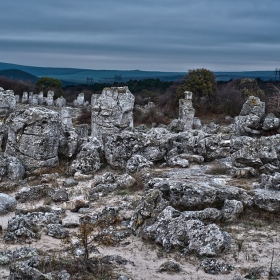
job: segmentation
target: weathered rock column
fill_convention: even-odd
[[[44,103],[44,93],[42,92],[41,91],[38,95],[38,105],[43,105]]]
[[[184,127],[183,131],[190,130],[193,128],[193,123],[195,111],[192,105],[192,92],[186,91],[185,92],[185,99],[180,99],[179,102],[179,120],[183,122]]]
[[[14,110],[16,107],[16,100],[14,94],[15,93],[11,90],[7,90],[5,91],[1,91],[0,94],[0,117],[2,118],[8,116],[10,112]]]
[[[102,134],[111,134],[118,133],[130,127],[133,127],[133,111],[135,96],[129,91],[128,87],[113,87],[111,88],[104,88],[101,95],[93,94],[91,102],[92,108],[92,136],[97,138],[98,140],[102,141]]]
[[[46,105],[49,106],[53,106],[54,104],[53,98],[54,96],[54,92],[52,91],[48,91],[46,101]]]
[[[71,113],[71,108],[67,107],[62,107],[60,113],[61,123],[66,126],[65,127],[69,128],[73,128],[72,118]]]
[[[22,100],[22,104],[27,104],[28,102],[28,92],[23,92]]]
[[[74,100],[74,106],[77,107],[84,106],[84,102],[85,104],[84,99],[84,93],[80,93],[77,98],[78,99]]]

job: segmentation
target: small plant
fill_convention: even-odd
[[[129,195],[130,193],[130,191],[126,189],[122,189],[118,191],[117,194],[118,195],[124,196],[125,195]]]

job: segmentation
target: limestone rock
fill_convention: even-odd
[[[260,188],[275,190],[280,190],[280,173],[276,172],[272,175],[261,174],[261,183],[259,185]]]
[[[135,97],[129,91],[128,87],[113,87],[111,88],[104,88],[101,95],[93,94],[91,102],[92,112],[92,135],[101,141],[102,141],[102,134],[114,134],[119,132],[130,127],[131,129],[133,126],[133,111]]]
[[[69,231],[65,229],[62,225],[58,224],[48,224],[46,227],[46,231],[47,235],[52,236],[52,237],[61,239],[66,237],[69,236]]]
[[[138,172],[144,168],[149,168],[153,164],[152,162],[148,160],[144,157],[140,155],[133,155],[127,162],[126,167],[126,171],[130,173]]]
[[[260,189],[256,189],[254,192],[254,198],[253,196],[254,204],[261,209],[265,210],[269,212],[275,213],[279,213],[280,211],[280,195],[279,191],[275,191]]]
[[[162,194],[159,190],[155,189],[156,190],[152,190],[148,191],[145,195],[140,201],[138,205],[135,210],[130,222],[129,227],[135,233],[139,232],[139,227],[144,226],[147,224],[151,224],[156,218],[159,213],[168,206],[168,202],[164,199],[163,200]]]
[[[79,152],[76,157],[76,158],[72,163],[70,169],[70,173],[79,172],[83,174],[93,174],[98,170],[100,169],[101,164],[100,159],[100,155],[103,151],[103,148],[101,144],[96,138],[90,137],[82,144],[82,145]]]
[[[235,200],[225,200],[224,205],[221,211],[224,220],[227,221],[233,222],[233,221],[237,220],[238,216],[243,212],[243,206],[242,202]]]
[[[179,273],[181,270],[180,264],[173,261],[170,261],[170,260],[166,262],[162,264],[161,264],[158,270],[160,272],[172,272]]]
[[[280,125],[280,119],[276,117],[273,113],[269,113],[265,118],[262,125],[262,129],[264,130],[268,130],[277,129]]]
[[[1,118],[6,117],[13,111],[15,110],[16,106],[16,100],[14,94],[15,93],[11,90],[8,90],[4,91],[0,91],[0,116]]]
[[[62,107],[66,106],[66,99],[63,97],[59,97],[55,100],[54,105],[58,107]]]
[[[185,91],[185,99],[180,99],[179,102],[179,120],[184,124],[183,131],[190,130],[193,128],[193,120],[195,112],[195,111],[192,105],[192,93],[188,91]]]
[[[17,201],[12,197],[6,194],[2,193],[0,193],[0,215],[4,215],[7,214],[7,213],[15,210],[17,205]]]
[[[199,268],[202,267],[206,273],[214,275],[223,274],[227,274],[231,273],[232,270],[234,270],[234,267],[230,265],[231,264],[225,262],[221,262],[216,259],[205,259],[200,263]]]
[[[38,252],[36,248],[32,247],[21,247],[13,250],[1,251],[0,254],[0,265],[6,265],[11,263],[17,260],[35,256],[39,255],[38,254]]]
[[[15,194],[15,198],[20,202],[24,202],[38,200],[42,198],[50,196],[54,193],[54,189],[51,186],[47,185],[37,185],[39,186],[29,187],[31,188],[25,187],[20,190],[20,191]]]
[[[27,170],[33,170],[42,167],[50,167],[56,165],[58,162],[59,129],[59,115],[55,112],[42,107],[34,107],[22,111],[20,110],[10,115],[6,122],[8,127],[8,137],[6,151],[7,155],[15,156],[20,159]]]
[[[56,202],[68,201],[69,200],[68,195],[68,194],[64,188],[59,188],[61,189],[57,189],[55,190],[53,195],[51,196],[53,201]]]
[[[265,113],[265,103],[260,101],[260,99],[256,97],[252,96],[250,96],[244,104],[239,116],[235,117],[235,124],[236,134],[238,135],[245,136],[247,135],[252,136],[260,134],[260,131]]]
[[[189,162],[188,160],[183,158],[179,155],[177,156],[175,156],[171,158],[167,161],[168,166],[173,167],[181,167],[185,168],[189,166]]]
[[[185,211],[180,214],[187,220],[192,219],[197,219],[205,223],[217,222],[217,221],[221,220],[222,216],[222,215],[221,211],[215,208],[205,208],[205,209],[198,211]]]
[[[78,182],[72,178],[68,178],[63,182],[63,186],[68,187],[72,187],[78,185]]]
[[[202,256],[216,256],[230,246],[230,236],[225,232],[221,231],[217,225],[213,224],[205,226],[200,220],[186,220],[180,213],[170,206],[168,206],[158,215],[154,223],[148,226],[144,226],[142,233],[144,238],[154,239],[158,243],[162,244],[166,251],[170,251],[174,247],[178,246],[184,248],[184,253],[194,252]]]

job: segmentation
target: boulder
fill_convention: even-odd
[[[195,253],[201,256],[206,256],[211,257],[216,256],[227,249],[228,249],[231,241],[229,234],[223,231],[215,224],[204,225],[200,220],[186,220],[180,213],[170,206],[168,206],[157,216],[153,224],[143,227],[142,232],[143,239],[153,239],[158,243],[162,244],[166,251],[170,251],[174,247],[178,247],[184,248],[184,253]]]
[[[43,198],[52,196],[54,192],[54,190],[51,186],[47,185],[37,185],[39,186],[29,187],[31,188],[25,187],[23,187],[20,191],[15,194],[15,198],[20,202],[24,202],[38,200]]]
[[[244,104],[241,111],[239,116],[235,117],[235,124],[236,134],[242,136],[247,136],[245,135],[252,136],[259,135],[262,125],[263,119],[265,115],[265,103],[260,101],[260,99],[256,97],[252,96],[250,96]]]
[[[181,267],[179,263],[169,260],[170,261],[167,261],[160,265],[159,269],[157,270],[160,272],[164,272],[179,273],[181,271]]]
[[[15,93],[11,90],[5,90],[7,91],[2,90],[4,91],[0,91],[0,117],[3,118],[8,116],[11,112],[15,110],[16,106],[16,100],[14,94]]]
[[[226,199],[224,203],[224,205],[221,211],[222,213],[223,220],[230,222],[236,221],[238,217],[243,211],[243,206],[242,202],[235,200],[228,200]]]
[[[50,167],[55,166],[58,162],[59,132],[59,114],[43,107],[34,107],[24,110],[19,110],[9,116],[6,122],[8,127],[8,137],[6,149],[6,154],[19,158],[22,162],[26,170],[33,170],[42,167]]]
[[[227,274],[232,273],[230,272],[234,270],[234,267],[228,263],[224,262],[221,262],[216,259],[210,258],[211,259],[206,259],[201,262],[199,266],[199,268],[203,268],[205,272],[206,273],[214,275],[223,274]]]
[[[66,187],[72,187],[78,185],[78,182],[72,178],[68,178],[64,181],[63,182],[63,186]]]
[[[279,191],[275,191],[262,189],[257,189],[255,190],[254,191],[254,195],[253,197],[254,205],[261,209],[265,210],[269,212],[275,213],[279,213],[280,211],[280,193]]]
[[[68,236],[69,236],[69,231],[64,228],[61,224],[48,224],[46,227],[46,234],[55,238],[62,239]]]
[[[0,215],[4,215],[8,213],[9,212],[15,211],[17,204],[17,200],[12,197],[6,194],[2,193],[0,193]]]
[[[276,117],[273,113],[269,113],[265,118],[262,125],[262,129],[265,130],[272,130],[277,129],[280,125],[280,119]]]
[[[52,196],[51,196],[53,201],[55,202],[59,202],[68,201],[69,199],[68,194],[64,188],[58,188],[60,189],[55,189],[55,190]]]
[[[93,174],[100,169],[101,163],[100,156],[103,152],[103,148],[101,144],[96,138],[90,137],[81,145],[81,146],[76,158],[72,163],[70,167],[70,173],[81,172],[79,173],[86,174]]]
[[[13,250],[1,251],[0,254],[0,265],[6,265],[18,260],[23,259],[30,258],[38,255],[38,252],[36,248],[32,247],[21,247]]]
[[[127,162],[126,167],[126,171],[130,173],[138,172],[142,170],[144,168],[150,168],[153,163],[152,162],[148,160],[144,157],[140,155],[133,155]]]

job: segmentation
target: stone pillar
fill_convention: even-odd
[[[95,94],[92,95],[91,103],[92,111],[92,136],[97,138],[98,140],[102,141],[102,134],[111,134],[118,133],[128,128],[133,127],[133,115],[134,101],[135,99],[127,87],[113,87],[111,88],[104,88],[101,95]]]
[[[72,128],[73,127],[72,120],[71,112],[71,108],[67,107],[62,107],[60,112],[60,116],[62,124],[69,128]]]
[[[32,105],[33,99],[33,92],[30,92],[29,94],[28,103]]]
[[[38,95],[38,105],[43,105],[44,103],[44,93],[42,92],[41,91]]]
[[[53,103],[54,92],[52,91],[48,91],[46,101],[46,105],[49,106],[53,106],[54,102]]]
[[[15,99],[16,103],[19,103],[20,97],[19,95],[15,95]]]
[[[27,104],[28,102],[28,92],[23,92],[22,100],[22,104]]]
[[[80,93],[77,98],[78,99],[74,100],[74,106],[77,107],[84,106],[84,93]]]
[[[0,94],[0,117],[2,118],[8,116],[16,107],[16,101],[13,90],[7,90],[5,91],[1,91]]]
[[[63,107],[66,106],[66,99],[64,97],[60,97],[56,99],[54,103],[55,105],[55,106],[59,107]]]
[[[179,102],[179,120],[183,122],[184,130],[184,131],[189,130],[191,130],[193,127],[193,123],[195,111],[192,105],[192,92],[186,91],[185,92],[185,99],[180,99]]]

